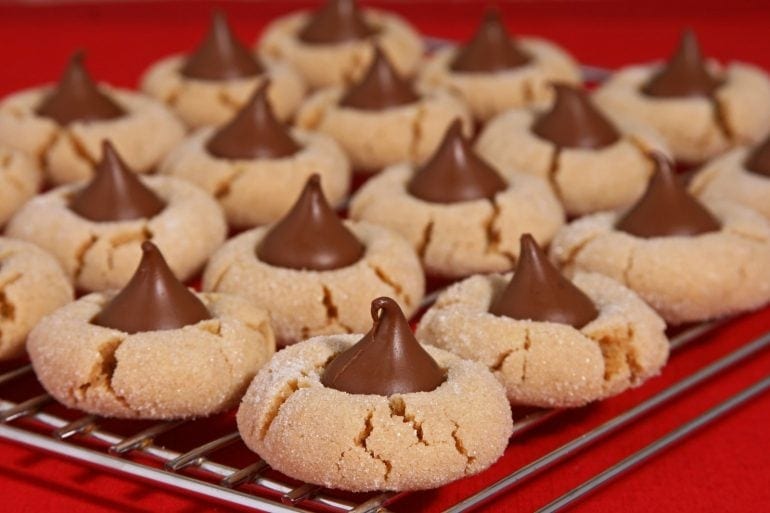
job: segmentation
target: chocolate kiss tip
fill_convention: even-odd
[[[340,101],[340,106],[363,110],[372,110],[376,111],[413,103],[419,100],[420,96],[415,92],[410,82],[401,77],[391,63],[386,55],[379,46],[375,46],[371,63],[363,77],[349,89]]]
[[[312,175],[308,180],[300,196],[287,214],[270,228],[256,248],[256,255],[262,262],[279,267],[303,270],[327,271],[349,266],[359,261],[365,252],[365,247],[343,223],[328,203],[322,191],[319,175]]]
[[[334,358],[327,366],[320,379],[324,386],[353,394],[374,394],[384,396],[408,393],[433,391],[446,380],[444,372],[415,338],[403,313],[398,305],[392,298],[380,297],[372,301],[371,308],[373,323],[372,329],[354,345]]]
[[[298,34],[298,38],[305,43],[314,44],[332,44],[365,39],[376,33],[377,29],[367,23],[354,0],[329,0],[319,9],[313,13],[308,21]]]
[[[682,34],[678,48],[668,61],[641,89],[644,94],[657,97],[678,97],[711,96],[716,89],[722,85],[723,81],[717,77],[713,76],[706,66],[697,38],[691,29],[687,29]]]
[[[692,236],[717,231],[721,228],[720,222],[701,204],[686,189],[676,177],[667,158],[659,153],[651,154],[656,163],[656,170],[643,196],[616,223],[617,229],[638,237],[647,238],[673,236]]]
[[[92,324],[115,329],[131,334],[151,331],[177,329],[212,318],[204,304],[177,279],[169,268],[158,248],[151,241],[144,241],[141,246],[142,258],[133,276],[126,285],[92,320]]]
[[[520,237],[520,255],[513,277],[500,296],[496,298],[490,307],[490,313],[515,319],[566,324],[579,329],[595,319],[599,314],[592,300],[556,269],[531,235],[525,234]]]
[[[770,178],[770,136],[763,143],[759,145],[750,152],[744,164],[744,167],[751,172]]]
[[[277,159],[291,156],[301,150],[300,145],[293,139],[285,125],[276,118],[268,98],[270,80],[264,80],[256,89],[251,97],[231,121],[217,130],[208,141],[206,148],[211,155],[221,158],[250,160],[255,159]]]
[[[491,9],[486,12],[478,29],[471,39],[465,46],[460,48],[450,64],[450,70],[463,72],[494,72],[517,68],[530,62],[531,57],[517,45],[508,32],[497,9]]]
[[[436,151],[424,165],[417,169],[407,187],[409,194],[425,201],[436,203],[453,203],[494,197],[497,193],[508,188],[505,180],[474,151],[462,133],[462,122],[457,118],[448,128],[441,143]]]
[[[211,25],[207,34],[194,53],[189,56],[181,70],[182,75],[191,78],[205,80],[229,80],[255,76],[263,72],[262,65],[254,55],[236,38],[231,29],[225,15],[222,11],[215,11],[212,17]]]
[[[155,193],[144,185],[134,172],[127,167],[109,141],[102,141],[102,158],[95,168],[95,174],[91,181],[76,193],[69,204],[70,209],[81,217],[97,222],[109,222],[130,220],[153,217],[164,209],[166,205]]]
[[[550,141],[560,148],[572,148],[599,149],[613,144],[619,140],[620,134],[610,121],[594,106],[587,92],[580,88],[562,83],[554,83],[555,98],[551,109],[538,117],[532,126],[532,132],[542,138]]]
[[[84,65],[85,55],[82,50],[78,50],[72,56],[58,83],[43,99],[35,111],[37,115],[50,118],[62,126],[77,121],[85,122],[114,119],[123,116],[126,111],[105,94],[101,92],[88,73]]]

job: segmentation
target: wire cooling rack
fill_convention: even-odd
[[[407,493],[385,493],[362,496],[344,496],[314,485],[294,482],[278,474],[254,454],[252,463],[237,467],[218,462],[216,453],[240,440],[232,416],[222,419],[230,430],[183,452],[169,449],[155,440],[181,429],[206,431],[210,419],[153,423],[129,433],[118,434],[104,426],[109,420],[65,410],[48,394],[32,392],[15,400],[6,399],[17,381],[34,379],[30,365],[25,364],[0,374],[0,437],[89,463],[99,467],[244,507],[267,512],[299,512],[332,511],[360,513],[388,512],[387,507]],[[770,347],[770,331],[700,369],[602,424],[581,434],[564,445],[521,467],[446,510],[452,513],[469,511],[602,440],[731,367]],[[548,505],[543,511],[558,511],[586,493],[627,471],[697,429],[769,388],[770,378],[766,378],[658,440]],[[675,351],[710,333],[727,321],[716,321],[693,326],[672,338],[671,349]],[[535,410],[515,421],[513,438],[532,430],[558,414],[560,410]]]

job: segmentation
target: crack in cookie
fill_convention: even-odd
[[[421,422],[416,419],[414,415],[406,412],[406,404],[403,398],[399,396],[394,396],[389,398],[388,403],[389,405],[391,418],[399,418],[403,423],[410,424],[415,433],[417,441],[416,441],[415,445],[422,445],[429,446],[430,444],[425,440]]]
[[[404,293],[402,286],[393,280],[383,271],[381,267],[368,261],[367,264],[381,282],[393,290],[394,295],[395,295],[403,300],[407,307],[411,307],[412,303],[411,299],[408,294]]]
[[[78,282],[85,265],[86,254],[94,247],[98,239],[97,235],[91,234],[87,240],[77,249],[75,256],[76,266],[73,272],[74,281]]]
[[[387,459],[383,458],[367,446],[367,442],[374,429],[372,420],[373,416],[373,411],[369,409],[364,420],[364,426],[361,432],[357,436],[354,442],[356,446],[364,449],[369,456],[374,460],[380,462],[384,465],[385,469],[383,477],[384,482],[387,483],[389,477],[392,470],[392,463]]]
[[[453,424],[454,428],[451,433],[451,435],[454,441],[456,451],[467,460],[464,469],[464,474],[467,475],[469,467],[475,462],[476,458],[468,453],[467,449],[465,447],[461,437],[459,435],[460,425],[453,419],[448,417],[448,420]]]
[[[413,162],[417,162],[420,151],[420,143],[422,142],[423,134],[423,124],[427,115],[427,110],[424,104],[421,102],[416,105],[416,111],[411,124],[411,140],[408,153]]]
[[[434,221],[430,220],[427,224],[423,230],[422,237],[420,242],[417,247],[417,253],[420,259],[424,261],[430,242],[431,243],[434,225]]]

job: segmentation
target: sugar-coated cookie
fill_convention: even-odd
[[[50,255],[34,245],[23,241],[0,237],[0,361],[21,355],[24,351],[27,334],[44,316],[73,300],[73,288],[57,261]]]
[[[91,178],[99,157],[102,140],[110,139],[134,170],[141,173],[150,172],[172,147],[184,137],[184,125],[163,104],[145,95],[104,85],[95,86],[83,67],[81,54],[75,54],[58,85],[20,91],[5,98],[0,102],[0,143],[20,149],[39,161],[48,179],[56,184]]]
[[[312,88],[350,85],[361,77],[372,61],[375,46],[381,47],[401,75],[409,75],[414,73],[422,57],[423,45],[420,36],[406,20],[395,14],[368,8],[360,11],[352,0],[330,0],[315,13],[299,12],[276,19],[267,26],[258,44],[259,54],[266,60],[286,61],[295,67]]]

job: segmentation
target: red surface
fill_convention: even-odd
[[[89,66],[98,78],[132,87],[147,64],[166,54],[191,48],[203,29],[211,5],[161,2],[129,5],[0,6],[0,61],[6,65],[0,75],[0,95],[56,78],[71,51],[81,46],[89,51]],[[611,67],[663,57],[671,48],[682,25],[695,27],[708,53],[720,59],[736,58],[770,67],[769,6],[754,2],[709,2],[676,3],[657,1],[629,5],[623,2],[545,2],[502,5],[510,27],[518,33],[543,35],[562,44],[584,63]],[[576,511],[710,511],[753,512],[765,510],[770,502],[770,395],[766,394],[581,503]],[[161,511],[165,513],[230,510],[210,502],[104,472],[0,440],[0,491],[4,511]],[[602,403],[558,417],[536,432],[514,442],[501,461],[486,472],[437,491],[418,493],[389,507],[395,511],[438,511],[609,418],[770,328],[770,308],[746,317],[672,357],[662,376],[637,389]],[[621,432],[605,443],[532,481],[488,506],[489,511],[531,511],[767,374],[770,364],[770,350],[766,352]],[[388,7],[402,12],[427,34],[452,38],[467,38],[483,6],[477,4],[387,3]],[[304,3],[274,2],[254,4],[237,3],[223,4],[243,38],[253,41],[267,19]],[[251,457],[238,447],[221,456],[248,463]],[[183,432],[173,440],[193,443]]]

